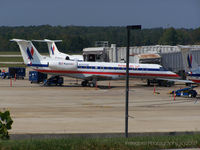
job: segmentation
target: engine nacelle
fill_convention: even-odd
[[[49,62],[49,67],[52,69],[61,70],[59,69],[64,70],[77,70],[78,62],[76,61],[64,61],[60,60],[62,61],[55,61]]]

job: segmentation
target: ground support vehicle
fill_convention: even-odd
[[[32,83],[39,83],[44,82],[47,78],[47,74],[42,73],[37,71],[29,71],[29,81]]]
[[[50,86],[51,85],[61,85],[59,86],[63,85],[64,81],[63,77],[57,76],[53,76],[48,79],[44,81],[44,85]]]
[[[193,98],[191,97],[196,97],[197,95],[196,89],[195,91],[194,88],[198,86],[191,86],[193,87],[189,87],[181,89],[175,91],[176,96],[183,96]],[[170,93],[170,94],[174,94],[174,91],[173,91],[171,92]]]
[[[20,67],[9,67],[8,70],[8,72],[6,72],[4,71],[0,73],[0,75],[2,79],[6,79],[7,78],[8,79],[13,78],[20,79],[24,79],[24,78],[26,74],[26,68]]]

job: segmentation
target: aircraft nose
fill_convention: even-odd
[[[175,73],[174,74],[176,78],[181,78],[181,76]]]

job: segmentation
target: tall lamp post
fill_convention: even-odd
[[[129,53],[130,49],[129,51],[130,45],[130,30],[134,30],[141,29],[141,25],[129,25],[131,26],[127,26],[127,42],[126,57],[126,89],[125,104],[125,136],[127,139],[128,135],[128,116],[129,118],[128,112],[128,108],[129,92]]]

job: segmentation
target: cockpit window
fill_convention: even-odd
[[[66,60],[70,60],[71,59],[67,56],[66,55]]]
[[[167,69],[163,67],[160,67],[160,71],[167,71]]]

